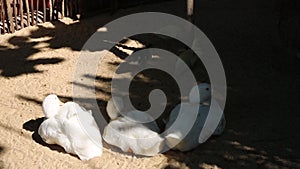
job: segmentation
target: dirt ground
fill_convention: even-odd
[[[289,55],[281,42],[278,31],[278,13],[277,2],[245,1],[214,1],[203,0],[196,8],[196,24],[211,40],[219,54],[224,66],[228,87],[228,93],[225,111],[227,123],[226,130],[222,136],[212,138],[194,150],[183,153],[176,151],[171,151],[151,157],[139,157],[119,153],[105,146],[102,157],[83,162],[76,157],[65,153],[60,147],[47,145],[38,138],[36,131],[42,120],[43,115],[41,105],[43,98],[50,93],[56,93],[63,101],[72,100],[72,85],[81,85],[72,83],[74,71],[80,52],[81,48],[88,38],[100,27],[114,19],[129,13],[151,11],[160,11],[174,14],[178,16],[184,16],[185,10],[184,1],[175,0],[162,3],[149,4],[128,9],[121,9],[113,14],[102,14],[79,21],[73,21],[67,18],[62,20],[26,28],[13,34],[1,35],[0,42],[0,168],[205,168],[261,168],[265,169],[278,168],[300,168],[300,139],[299,128],[300,116],[298,108],[300,93],[300,58]],[[114,66],[100,68],[96,83],[97,93],[97,99],[101,108],[105,107],[106,102],[110,96],[109,84],[113,74]],[[119,63],[121,59],[112,54],[105,58],[106,63]]]

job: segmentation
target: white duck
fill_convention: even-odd
[[[193,87],[189,95],[190,103],[182,103],[176,106],[172,111],[170,115],[169,120],[166,126],[166,130],[167,129],[172,126],[172,128],[166,131],[165,139],[167,144],[170,148],[177,149],[181,151],[187,151],[192,149],[196,147],[200,144],[199,139],[200,133],[203,128],[205,122],[210,108],[209,104],[211,99],[210,91],[210,87],[207,83],[203,83]],[[214,131],[213,135],[217,135],[221,134],[224,130],[225,126],[225,119],[223,115],[222,118],[218,125],[217,129]],[[195,121],[193,125],[188,128],[187,127],[191,121]],[[200,97],[195,93],[197,88],[199,89]],[[217,106],[216,109],[218,111],[222,111],[220,107]],[[177,123],[173,123],[176,121],[177,117],[181,120]],[[179,115],[180,110],[184,113]],[[184,133],[188,133],[185,136]]]
[[[205,83],[201,83],[199,84],[194,86],[191,90],[189,94],[189,102],[195,104],[209,104],[209,103],[211,99],[211,88],[209,84]],[[197,92],[198,90],[198,94]]]
[[[116,119],[111,121],[105,128],[103,134],[103,139],[108,143],[115,146],[120,148],[124,152],[133,152],[134,154],[148,156],[153,156],[161,152],[163,148],[164,143],[164,139],[160,137],[158,133],[159,129],[156,123],[151,116],[143,112],[139,111],[133,111],[126,113],[126,117],[119,117]],[[151,122],[143,124],[137,121],[153,121]]]
[[[67,153],[76,154],[82,160],[86,160],[90,159],[94,157],[100,157],[102,154],[102,141],[100,132],[98,127],[92,115],[92,111],[87,111],[76,103],[72,102],[68,102],[60,106],[60,102],[57,96],[53,94],[46,96],[43,102],[43,111],[45,115],[46,119],[40,126],[38,130],[38,133],[45,142],[49,144],[57,144],[63,147]]]

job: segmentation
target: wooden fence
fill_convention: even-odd
[[[40,23],[57,19],[66,16],[74,17],[79,11],[79,0],[0,0],[0,34],[7,33],[13,33],[17,30],[33,25]]]
[[[127,8],[132,6],[139,5],[147,3],[160,2],[164,0],[0,0],[0,34],[8,33],[12,33],[25,27],[48,21],[56,20],[65,16],[75,18],[79,15],[86,14],[93,11],[115,11],[121,8]]]

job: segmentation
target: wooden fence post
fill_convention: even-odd
[[[57,10],[57,0],[53,0],[53,19],[56,20],[57,20],[58,15]],[[55,13],[55,11],[56,11],[56,12]]]
[[[52,0],[49,0],[50,5],[49,7],[50,21],[52,21],[53,17],[52,19],[53,13],[53,5]]]
[[[65,7],[64,0],[62,0],[62,18],[64,18],[65,12]]]
[[[31,20],[33,26],[34,24],[34,11],[33,0],[31,0],[30,4],[31,8]]]
[[[5,0],[6,4],[7,13],[8,17],[7,15],[8,21],[7,22],[10,28],[10,32],[14,33],[15,31],[15,29],[13,23],[12,14],[12,10],[10,0]]]
[[[46,0],[43,0],[43,21],[45,24],[46,20]]]
[[[18,30],[18,26],[17,17],[17,13],[16,0],[13,0],[13,11],[15,24],[14,25],[15,29]]]
[[[65,7],[66,5],[66,16],[70,17],[69,16],[69,0],[66,0],[65,5],[66,3]]]
[[[4,7],[4,0],[0,0],[1,10],[1,21],[3,25],[3,33],[6,33],[5,24],[5,19],[6,17]]]
[[[30,18],[29,5],[28,0],[25,0],[26,9],[27,17],[27,27],[30,26]]]
[[[36,24],[38,24],[38,19],[39,5],[39,0],[37,0],[36,3],[37,7],[36,8]]]
[[[20,16],[21,18],[20,24],[21,22],[21,29],[25,28],[24,27],[24,21],[23,8],[23,0],[19,0]]]
[[[0,20],[1,18],[0,22],[2,22],[3,24],[3,31],[5,29],[3,20],[3,15],[1,14],[3,13],[2,10],[3,3],[2,5],[2,0],[0,0]],[[0,36],[2,33],[2,31],[0,27]]]
[[[193,23],[194,8],[194,0],[187,0],[187,12],[188,20],[192,22]]]

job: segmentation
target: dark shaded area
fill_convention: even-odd
[[[0,169],[4,168],[4,163],[0,158]],[[0,156],[4,151],[4,147],[0,146]]]
[[[300,6],[300,2],[295,0],[287,1],[282,1],[284,0],[281,1],[280,12],[280,18],[278,24],[279,34],[282,41],[283,45],[287,50],[288,54],[293,58],[300,58],[300,11],[299,13]]]
[[[0,157],[2,154],[3,153],[5,152],[5,147],[4,147],[0,145]],[[0,169],[3,169],[4,167],[4,162],[1,158],[0,160]]]
[[[195,77],[197,81],[201,82],[205,82],[209,83],[209,79],[208,74],[203,64],[197,55],[191,50],[191,51],[188,56],[188,58],[186,53],[188,49],[191,49],[183,43],[176,39],[162,35],[161,35],[150,33],[146,34],[140,34],[129,37],[131,40],[135,40],[139,42],[145,46],[145,48],[133,48],[118,44],[110,50],[114,54],[122,59],[127,59],[125,58],[129,55],[117,49],[116,46],[136,52],[143,49],[148,48],[153,48],[165,50],[170,52],[176,55],[177,56],[189,66]],[[148,60],[155,60],[152,58],[150,59],[149,57],[145,56],[143,57],[145,58],[141,58],[139,62],[145,62]],[[188,63],[190,59],[191,60],[195,60],[196,61],[192,64]],[[126,39],[121,41],[119,42],[121,43],[126,43]],[[131,65],[134,67],[136,67],[136,65]],[[118,64],[114,64],[112,65],[116,65]],[[126,61],[125,63],[122,64],[126,64]],[[149,56],[151,55],[150,53]]]
[[[137,74],[134,78],[129,87],[129,91],[130,101],[131,101],[133,106],[138,110],[145,111],[149,109],[150,109],[150,103],[148,97],[149,96],[151,91],[155,89],[159,89],[163,91],[167,98],[167,104],[165,109],[163,112],[156,121],[158,125],[161,130],[161,132],[163,132],[165,127],[164,120],[167,120],[171,111],[174,107],[176,104],[180,103],[180,93],[179,88],[175,80],[168,74],[167,73],[160,70],[154,69],[147,69]],[[144,79],[138,77],[142,75],[148,79],[146,83]],[[153,118],[156,115],[152,115]],[[159,105],[162,106],[164,105]]]
[[[184,163],[191,168],[203,168],[200,164],[204,163],[224,168],[300,168],[299,153],[299,124],[300,118],[296,104],[299,100],[300,92],[298,87],[300,83],[300,60],[295,51],[291,54],[290,50],[300,46],[299,39],[299,25],[291,23],[299,23],[299,7],[296,13],[293,5],[292,10],[294,14],[279,13],[281,1],[266,2],[254,1],[243,2],[233,1],[197,1],[196,23],[199,27],[210,39],[216,48],[224,65],[227,81],[229,85],[225,114],[227,122],[227,129],[221,137],[212,138],[194,150],[186,153],[182,156],[170,153],[166,153],[170,160],[175,159]],[[287,19],[280,22],[291,22],[287,30],[278,29],[278,23],[282,17]],[[284,2],[285,3],[297,3],[300,1]],[[282,39],[282,34],[290,34]],[[297,46],[286,45],[290,43]],[[289,7],[284,10],[289,11]]]
[[[86,74],[88,75],[84,75],[84,77],[97,80],[97,81],[104,82],[111,82],[112,80],[113,79],[109,78],[98,76],[95,77],[91,75]],[[121,63],[112,63],[116,66],[117,66]]]
[[[146,4],[155,4],[160,3],[164,1],[171,1],[169,0],[96,0],[92,1],[81,1],[81,3],[80,5],[82,6],[81,11],[82,16],[84,17],[93,16],[96,14],[102,13],[105,12],[109,12],[112,14],[116,13],[119,11],[118,10],[135,7],[140,6],[142,6]]]
[[[164,131],[165,125],[163,121],[168,119],[168,117],[171,111],[176,105],[180,103],[181,98],[179,89],[178,85],[174,79],[167,73],[163,71],[156,69],[148,69],[142,71],[133,77],[133,79],[130,83],[129,90],[129,95],[130,101],[136,110],[145,111],[149,109],[151,105],[148,97],[151,91],[155,89],[159,89],[163,91],[167,98],[167,103],[165,109],[156,121],[162,133]],[[95,79],[96,83],[102,84],[106,83],[110,87],[112,79],[99,76],[94,77],[90,75],[83,76],[87,78]],[[107,102],[97,102],[104,105],[103,106],[102,110],[100,105],[100,110],[105,117],[108,117],[106,109]],[[112,95],[101,88],[96,86],[95,89],[96,93],[99,92],[106,95]],[[92,90],[94,86],[87,86],[82,84],[74,83],[72,84],[87,88],[87,89]],[[120,94],[117,92],[126,92],[116,86],[111,90],[117,89],[115,92],[116,96]],[[130,66],[126,65],[126,72],[121,72],[117,69],[116,73],[126,73],[130,72]],[[116,79],[115,80],[117,84],[119,80],[122,82],[130,80],[126,78]],[[82,97],[79,101],[86,105],[87,101],[81,101]],[[133,70],[138,65],[131,65]],[[130,104],[125,100],[123,99],[125,105]],[[125,62],[121,64],[130,64],[130,63]],[[125,108],[124,112],[130,111]],[[107,122],[109,118],[106,118]]]

